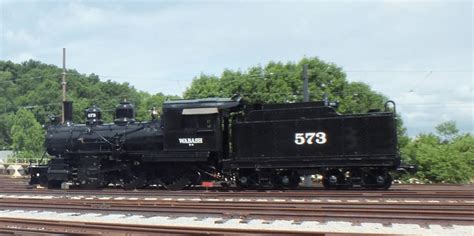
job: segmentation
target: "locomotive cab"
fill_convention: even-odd
[[[240,109],[241,99],[235,99],[210,98],[206,99],[166,101],[163,107],[162,124],[164,131],[164,151],[191,151],[189,150],[209,152],[209,154],[214,153],[222,153],[226,147],[222,143],[228,143],[227,136],[229,120],[227,114],[232,110]]]

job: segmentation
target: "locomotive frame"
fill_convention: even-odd
[[[152,120],[147,122],[136,122],[133,104],[124,101],[116,107],[114,123],[104,124],[101,119],[101,110],[95,106],[85,110],[86,124],[74,124],[70,121],[48,127],[46,137],[46,150],[53,157],[48,164],[30,167],[31,183],[58,189],[64,181],[83,188],[102,188],[111,183],[120,185],[126,189],[141,188],[148,185],[158,185],[171,190],[177,190],[206,181],[218,181],[225,186],[235,184],[240,188],[297,188],[303,175],[322,174],[324,186],[329,189],[344,189],[354,187],[361,187],[369,189],[388,189],[393,181],[390,172],[401,169],[397,145],[395,103],[389,100],[385,105],[385,111],[374,110],[364,114],[342,115],[336,112],[337,104],[324,101],[281,104],[247,104],[239,95],[231,98],[217,98],[165,101],[160,120],[152,113]],[[393,112],[387,107],[392,104]]]

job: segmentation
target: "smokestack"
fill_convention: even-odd
[[[63,101],[64,117],[64,124],[68,124],[73,122],[73,102],[71,101]]]
[[[63,99],[62,116],[61,122],[64,124],[69,119],[66,119],[66,110],[65,103],[67,99],[66,94],[67,89],[66,74],[66,50],[67,49],[63,48],[63,63],[62,82],[61,81],[62,88],[62,95]],[[71,105],[71,119],[72,117],[72,103]]]

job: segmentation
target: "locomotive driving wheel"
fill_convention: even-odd
[[[88,189],[92,190],[104,188],[108,185],[108,183],[101,179],[89,179],[80,183],[80,188],[84,189]]]
[[[56,180],[49,180],[47,183],[48,190],[49,189],[60,189],[61,187],[62,181]]]
[[[142,164],[138,161],[132,161],[134,162],[127,163],[123,163],[122,166],[124,168],[119,171],[119,182],[123,189],[128,190],[132,190],[145,187],[147,183],[147,176]]]
[[[161,184],[165,189],[173,191],[182,190],[188,186],[191,182],[190,178],[188,176],[184,175],[180,176],[176,176],[172,177],[172,176],[165,178],[161,178]]]
[[[161,184],[165,189],[173,191],[182,190],[189,186],[193,181],[196,177],[196,172],[192,170],[183,170],[179,172],[172,172],[168,171],[166,172],[167,174],[161,176],[160,180]]]
[[[76,176],[75,182],[83,189],[98,189],[103,188],[107,186],[109,182],[106,180],[105,175],[102,171],[103,170],[102,159],[100,156],[82,156],[82,161],[78,164],[77,169],[75,174]]]
[[[126,190],[132,190],[144,187],[146,184],[146,177],[144,173],[139,173],[127,172],[123,174],[122,173],[121,183],[122,187]]]
[[[185,188],[189,185],[191,181],[190,180],[187,176],[182,176],[177,178],[163,182],[163,187],[164,187],[168,190],[175,191],[179,190],[183,190]]]

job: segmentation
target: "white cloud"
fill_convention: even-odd
[[[366,82],[375,90],[379,91],[396,101],[411,134],[430,131],[437,124],[448,119],[456,120],[463,130],[473,132],[473,128],[472,25],[472,3],[453,2],[447,4],[440,2],[397,3],[356,2],[236,3],[207,3],[177,4],[165,2],[120,2],[108,3],[75,1],[64,3],[39,2],[18,4],[12,2],[7,5],[1,19],[5,29],[0,41],[3,45],[1,59],[12,59],[19,61],[30,58],[36,58],[46,63],[61,64],[61,48],[66,47],[68,51],[68,66],[81,72],[119,76],[106,78],[122,82],[127,81],[137,88],[152,93],[161,92],[175,94],[181,94],[192,78],[202,72],[209,74],[220,74],[224,68],[243,69],[256,64],[264,64],[270,60],[295,61],[304,56],[316,56],[341,66],[347,70],[370,70],[376,72],[348,72],[348,80]],[[445,72],[462,70],[468,72]]]
[[[19,63],[30,60],[30,59],[34,60],[38,59],[33,55],[28,53],[19,53],[19,54],[15,56],[10,60],[17,63]]]
[[[71,3],[70,3],[67,9],[68,9],[69,13],[68,15],[73,18],[72,19],[73,21],[76,20],[81,24],[89,26],[97,24],[100,24],[104,22],[105,18],[103,11],[101,9],[94,7],[89,7],[85,5],[73,2]]]
[[[6,34],[5,32],[4,39],[7,41],[4,43],[13,44],[14,44],[26,46],[35,46],[39,45],[40,41],[38,38],[36,38],[30,33],[23,29],[22,29],[14,31],[12,30],[6,30]]]
[[[101,27],[105,27],[107,19],[106,12],[100,8],[89,6],[79,2],[72,2],[65,6],[61,5],[53,5],[48,7],[51,14],[44,15],[38,19],[38,29],[44,32],[48,32],[53,35],[61,35],[65,33],[72,34],[78,34],[95,30]]]

